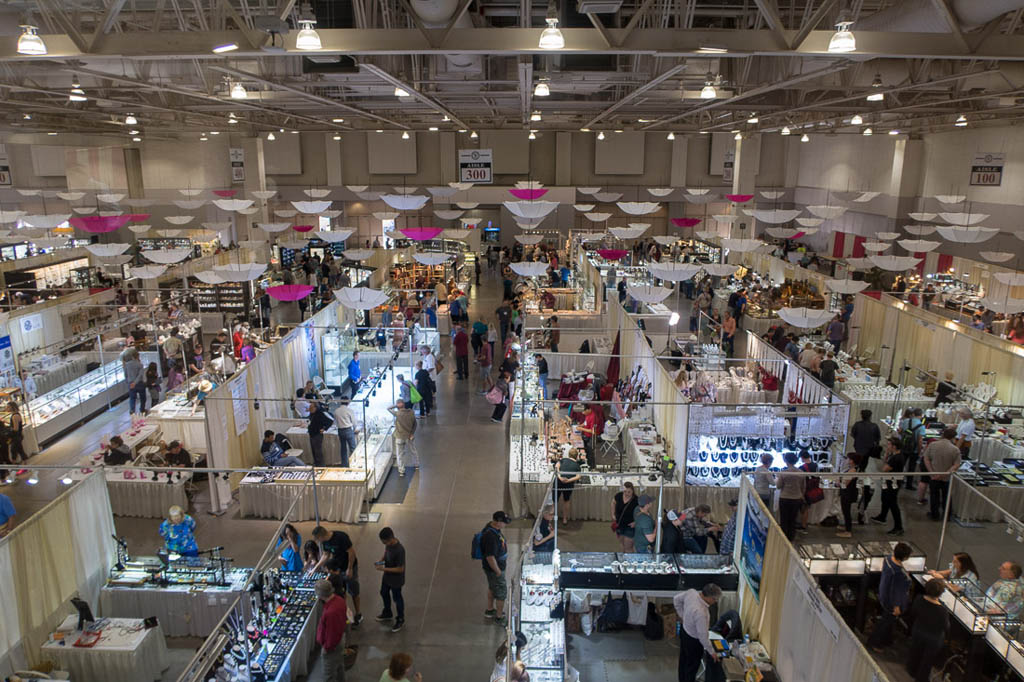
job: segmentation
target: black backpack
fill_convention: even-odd
[[[664,626],[662,616],[658,613],[654,603],[648,602],[647,617],[643,632],[645,639],[653,641],[660,640],[664,637]]]
[[[909,428],[901,430],[901,453],[906,457],[915,455],[918,451],[918,428],[924,429],[923,423],[913,428]]]

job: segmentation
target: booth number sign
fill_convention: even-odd
[[[473,150],[459,150],[459,160],[460,182],[470,182],[478,184],[492,184],[492,149],[475,149]]]
[[[970,186],[1000,186],[1005,158],[1005,153],[979,153],[974,156],[971,166]]]

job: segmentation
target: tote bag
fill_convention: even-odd
[[[490,390],[485,397],[490,404],[497,405],[502,403],[504,399],[504,394],[496,384]]]

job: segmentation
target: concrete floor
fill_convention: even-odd
[[[417,442],[422,468],[412,477],[402,504],[375,504],[372,510],[381,514],[380,522],[361,525],[327,524],[345,530],[353,538],[362,568],[363,612],[367,620],[360,629],[350,632],[350,643],[360,645],[357,663],[348,673],[349,681],[377,682],[392,652],[408,651],[425,680],[482,680],[487,678],[503,631],[484,618],[486,586],[478,563],[469,558],[470,539],[498,508],[508,508],[505,428],[489,422],[490,406],[469,381],[455,381],[452,362],[440,378],[439,403],[435,414],[420,423]],[[655,682],[675,680],[677,650],[671,642],[645,642],[637,631],[609,635],[571,636],[569,661],[580,670],[586,682],[632,678]],[[237,503],[221,518],[207,515],[207,491],[202,485],[191,510],[198,523],[197,538],[200,547],[224,545],[237,566],[252,566],[261,556],[279,522],[239,518]],[[395,636],[372,619],[380,609],[377,578],[371,564],[383,554],[377,533],[385,525],[391,526],[407,549],[406,628]],[[984,581],[993,581],[999,562],[1020,554],[1019,547],[1007,545],[1005,526],[988,524],[980,528],[949,527],[943,565],[952,551],[969,551],[976,559]],[[96,450],[101,439],[124,430],[129,422],[124,402],[49,447],[32,461],[42,464],[71,464],[85,453]],[[567,530],[560,529],[559,546],[566,550],[615,551],[619,547],[605,522],[572,522]],[[14,502],[22,520],[46,504],[61,489],[58,472],[46,472],[35,487],[22,481],[2,489]],[[939,525],[926,520],[924,508],[913,503],[910,493],[902,493],[907,538],[933,556],[938,546]],[[117,534],[127,537],[132,553],[152,553],[160,544],[157,529],[160,520],[117,517]],[[492,317],[500,295],[499,283],[485,272],[482,286],[471,291],[471,317]],[[190,639],[171,639],[171,666],[162,679],[175,680],[200,642]],[[511,557],[517,556],[533,522],[522,518],[506,529]],[[854,527],[855,539],[885,539],[885,527],[870,525]],[[799,542],[833,539],[832,529],[813,528]],[[894,680],[907,679],[900,666],[888,664]],[[307,539],[314,523],[296,524]],[[317,664],[308,680],[323,679]],[[876,494],[871,513],[877,513],[879,502]]]

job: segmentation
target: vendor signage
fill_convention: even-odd
[[[760,586],[762,578],[767,534],[767,524],[763,514],[764,513],[752,488],[746,488],[746,495],[739,563],[740,572],[744,577],[755,598],[760,602]]]
[[[458,154],[460,178],[460,182],[471,182],[477,184],[492,184],[492,149],[473,149],[471,150],[459,150]]]
[[[20,328],[23,333],[28,333],[33,331],[42,329],[43,326],[41,314],[34,314],[36,315],[31,315],[20,318],[19,323]]]
[[[244,148],[229,148],[229,157],[231,169],[232,182],[236,183],[245,181],[244,156]]]
[[[735,150],[729,150],[724,153],[723,164],[723,174],[722,176],[723,182],[732,182],[734,178],[735,156]]]
[[[230,382],[229,386],[232,397],[232,403],[235,426],[237,436],[241,436],[246,430],[249,424],[249,410],[246,379],[247,372],[242,372],[239,377]]]
[[[0,374],[7,374],[13,372],[15,368],[10,335],[0,336]]]
[[[974,156],[971,165],[970,186],[1000,186],[1005,159],[1005,153],[979,153]]]

